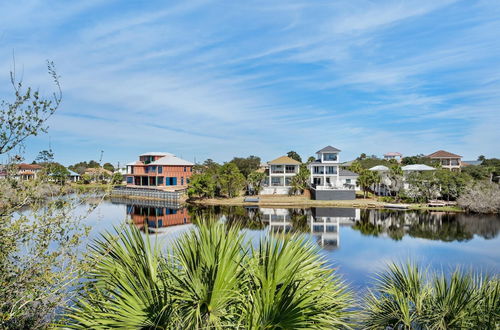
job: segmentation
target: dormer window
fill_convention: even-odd
[[[323,161],[337,161],[337,154],[335,153],[324,153],[323,156]]]

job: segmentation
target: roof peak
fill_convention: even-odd
[[[428,155],[427,156],[427,157],[432,158],[461,158],[462,156],[443,150],[439,150],[435,152]]]
[[[268,162],[268,164],[276,164],[293,165],[298,165],[302,163],[298,161],[285,155]]]
[[[340,152],[341,150],[337,148],[333,147],[330,145],[329,145],[325,147],[316,152],[318,155],[318,153],[331,152]]]

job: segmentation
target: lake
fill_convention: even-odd
[[[112,198],[101,203],[85,221],[92,226],[91,238],[97,237],[101,232],[126,223],[132,223],[167,249],[178,236],[194,227],[196,223],[210,217],[242,225],[249,240],[256,241],[262,235],[272,232],[301,232],[308,236],[311,241],[318,245],[331,267],[335,267],[347,282],[359,292],[371,284],[371,277],[387,263],[393,261],[405,261],[410,258],[433,270],[441,270],[448,272],[458,267],[496,274],[500,272],[500,240],[498,236],[500,228],[500,217],[489,215],[471,215],[459,213],[403,211],[343,208],[319,208],[297,209],[244,207],[183,207],[179,205],[158,201],[146,201]]]

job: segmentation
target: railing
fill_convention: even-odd
[[[178,200],[181,196],[185,190],[171,191],[165,191],[157,189],[147,188],[140,188],[124,187],[118,186],[114,187],[111,193],[112,196],[126,196],[143,197],[157,199],[175,201],[173,200]]]
[[[313,188],[316,190],[355,190],[355,185],[351,184],[345,184],[341,186],[327,185],[328,186],[319,185],[312,185],[312,189]]]

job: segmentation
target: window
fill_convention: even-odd
[[[282,184],[282,178],[280,177],[272,177],[271,180],[271,185],[274,186],[281,186]]]
[[[337,174],[337,167],[335,166],[327,166],[326,169],[326,174]]]
[[[181,185],[184,185],[184,177],[181,177]]]
[[[347,179],[345,180],[347,184],[351,184],[351,179]]]
[[[158,182],[158,185],[163,185],[164,179],[165,178],[161,176],[157,178]]]
[[[172,185],[177,185],[177,178],[176,177],[172,177]]]
[[[144,168],[145,173],[149,173],[149,167],[147,166],[145,167]]]
[[[313,169],[313,173],[316,174],[324,174],[324,167],[322,166],[314,166]]]
[[[161,174],[162,172],[163,166],[158,166],[158,173]]]
[[[336,161],[337,159],[337,154],[333,153],[327,153],[323,154],[323,160],[326,161]]]
[[[187,170],[186,166],[184,166],[184,172],[188,171]]]
[[[133,184],[133,177],[128,177],[126,178],[127,184]]]
[[[328,183],[330,183],[330,179],[328,176],[326,179],[326,183],[330,184]]]
[[[290,186],[291,182],[291,177],[286,177],[285,180],[285,186]]]
[[[284,173],[284,169],[283,165],[271,165],[271,173]]]
[[[295,166],[293,165],[286,165],[286,168],[285,169],[286,173],[295,173]]]

